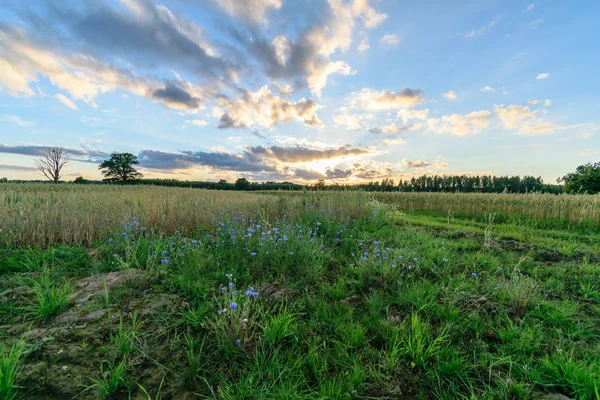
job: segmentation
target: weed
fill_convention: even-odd
[[[0,398],[3,400],[11,400],[19,398],[18,391],[19,387],[17,383],[20,374],[24,367],[23,364],[22,357],[25,348],[25,344],[22,340],[16,343],[9,349],[2,343],[0,343]]]
[[[101,363],[100,368],[100,374],[101,378],[97,379],[92,379],[93,384],[85,390],[96,388],[101,396],[106,397],[110,397],[122,389],[126,383],[126,373],[128,366],[127,358],[124,356],[118,364],[113,361],[109,361]],[[106,364],[106,370],[104,367]]]
[[[35,318],[40,318],[46,320],[50,319],[68,306],[68,297],[71,292],[71,286],[69,282],[59,285],[50,278],[50,270],[46,265],[43,269],[39,280],[33,282],[33,287],[34,299],[25,309]]]

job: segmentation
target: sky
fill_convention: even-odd
[[[0,0],[0,177],[11,179],[45,179],[35,168],[35,160],[49,145],[67,148],[73,161],[64,168],[63,180],[102,178],[97,164],[114,152],[129,152],[138,156],[141,172],[148,178],[232,181],[242,176],[252,181],[273,181],[350,183],[438,174],[534,175],[552,183],[579,165],[600,159],[600,79],[597,72],[600,65],[600,1],[526,0],[436,0],[420,1],[386,0],[41,0],[18,1]]]

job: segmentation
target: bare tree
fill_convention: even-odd
[[[38,169],[50,180],[57,184],[60,179],[63,167],[71,161],[67,151],[61,147],[50,147],[44,152],[36,162]]]

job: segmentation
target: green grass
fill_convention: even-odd
[[[18,390],[20,388],[18,385],[18,379],[20,374],[23,370],[24,366],[22,358],[25,347],[24,342],[20,341],[8,348],[2,343],[0,343],[0,399],[5,400],[11,400],[20,398]]]
[[[126,384],[126,373],[128,366],[127,358],[123,357],[118,363],[111,361],[100,364],[100,378],[96,379],[92,379],[93,385],[89,386],[88,389],[95,388],[102,397],[109,397],[120,391]]]
[[[32,317],[47,320],[53,317],[60,312],[67,308],[69,302],[68,297],[72,290],[70,282],[66,282],[62,285],[53,280],[50,275],[50,268],[44,267],[38,280],[33,281],[33,292],[34,296],[32,301],[25,309]]]
[[[1,307],[8,322],[20,319],[18,304],[28,303],[37,330],[58,323],[50,317],[65,309],[70,292],[64,278],[73,281],[105,271],[137,272],[136,278],[116,286],[108,279],[78,312],[83,314],[104,308],[107,316],[72,335],[79,345],[87,328],[94,336],[86,338],[86,359],[70,360],[87,375],[83,383],[106,397],[128,395],[144,398],[175,398],[185,395],[214,399],[337,399],[388,398],[459,399],[536,399],[555,392],[576,399],[596,399],[600,374],[600,261],[596,251],[599,235],[582,231],[556,231],[504,218],[446,219],[433,213],[402,214],[381,204],[369,203],[363,216],[350,219],[347,214],[306,205],[302,214],[277,218],[252,219],[231,209],[215,216],[208,227],[186,235],[135,230],[142,223],[134,219],[94,246],[93,256],[77,247],[52,252],[32,249],[11,253],[12,267],[1,279],[13,288],[21,282],[33,282],[34,291],[12,298]],[[43,381],[53,374],[50,369],[33,379],[44,393]],[[54,355],[38,350],[35,357],[48,363]],[[34,362],[28,357],[20,363],[25,367]]]

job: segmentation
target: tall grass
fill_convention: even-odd
[[[59,243],[68,244],[88,245],[107,237],[126,222],[135,217],[140,219],[141,225],[156,232],[170,234],[178,231],[185,235],[200,229],[206,229],[217,219],[230,219],[240,211],[247,218],[268,221],[285,216],[298,217],[308,208],[324,210],[335,210],[342,213],[348,218],[357,218],[364,214],[367,195],[358,192],[338,193],[327,193],[305,192],[293,196],[287,192],[257,193],[143,186],[122,186],[22,184],[3,184],[0,191],[0,245],[32,245],[46,247]]]
[[[5,400],[12,400],[18,398],[18,391],[17,380],[23,368],[21,357],[25,348],[24,343],[21,341],[15,344],[9,349],[2,343],[0,343],[0,399]]]
[[[470,216],[485,216],[496,213],[498,216],[515,217],[542,222],[561,222],[573,225],[577,224],[590,223],[596,224],[600,223],[600,195],[582,195],[522,194],[454,193],[407,193],[399,192],[389,193],[373,193],[376,199],[382,202],[395,205],[404,211],[426,210],[452,214],[460,214]]]

